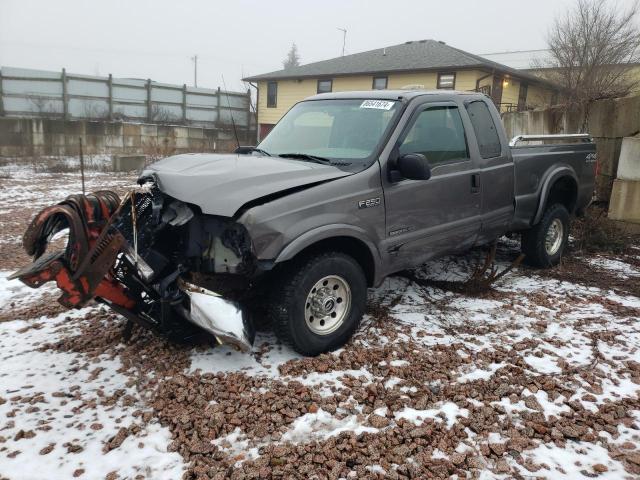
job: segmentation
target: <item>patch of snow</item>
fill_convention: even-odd
[[[381,466],[377,464],[373,464],[375,465],[366,466],[365,468],[373,473],[381,474],[382,475],[386,475],[387,471]]]
[[[211,442],[231,457],[238,457],[237,465],[246,460],[256,459],[259,455],[259,447],[250,447],[250,443],[247,437],[240,429],[236,427],[233,432],[223,437],[219,437]]]
[[[17,279],[9,280],[8,276],[14,272],[0,271],[0,311],[11,311],[15,306],[36,303],[42,298],[44,293],[55,291],[56,289],[53,283],[49,283],[37,289],[33,289],[27,286]]]
[[[393,388],[404,381],[403,379],[394,376],[389,378],[389,379],[385,381],[384,385],[386,389],[391,389]]]
[[[393,360],[389,362],[390,366],[395,367],[400,367],[409,365],[409,362],[405,360]]]
[[[458,381],[462,383],[477,380],[487,380],[492,377],[497,370],[505,366],[505,363],[493,363],[488,365],[486,369],[482,369],[478,368],[474,369],[469,372],[462,375],[458,377]]]
[[[187,373],[192,373],[199,369],[202,373],[215,373],[242,372],[251,376],[266,375],[273,377],[279,376],[278,367],[290,360],[302,358],[301,356],[288,347],[277,343],[274,335],[260,332],[255,337],[253,352],[249,353],[243,353],[227,345],[219,345],[214,348],[193,351],[191,355],[191,365]],[[260,351],[260,346],[266,343],[271,346],[265,354]]]
[[[611,272],[622,277],[623,278],[636,277],[640,276],[640,271],[628,263],[615,259],[605,257],[597,256],[596,257],[584,259],[589,264]]]
[[[7,400],[0,408],[0,418],[7,419],[9,413],[16,410],[13,423],[5,422],[2,433],[8,440],[2,445],[7,449],[0,454],[0,476],[17,479],[32,479],[43,478],[43,471],[47,479],[70,479],[76,469],[85,469],[84,478],[104,478],[107,473],[116,470],[122,476],[132,478],[139,474],[159,478],[180,478],[185,467],[181,455],[166,451],[171,439],[170,431],[156,423],[147,424],[139,434],[126,438],[120,447],[106,453],[102,452],[103,445],[122,428],[139,422],[132,414],[143,406],[139,403],[128,406],[119,401],[112,405],[101,403],[103,399],[122,389],[129,396],[136,398],[135,387],[126,387],[129,377],[120,372],[122,366],[119,360],[103,356],[89,360],[81,354],[38,350],[40,345],[57,340],[56,332],[70,314],[66,313],[45,320],[40,328],[21,329],[37,321],[16,321],[0,323],[0,395]],[[43,401],[33,404],[10,401],[14,396],[41,396]],[[82,449],[75,453],[67,453],[66,441],[78,446]],[[32,438],[19,438],[18,433],[22,430],[36,433]],[[38,452],[51,444],[55,444],[51,452],[43,455]],[[85,315],[89,308],[71,313],[75,316]],[[95,407],[83,407],[84,402],[96,402]],[[38,407],[35,411],[31,408],[28,415],[21,411],[33,406]],[[20,451],[13,459],[6,456],[11,452]],[[99,430],[90,427],[98,424],[102,426]]]
[[[304,443],[314,440],[322,440],[339,434],[344,431],[350,431],[357,435],[366,432],[378,432],[376,428],[365,426],[358,419],[356,415],[349,415],[341,420],[320,408],[316,413],[308,413],[296,419],[292,424],[290,429],[282,436],[281,441],[289,441],[295,443]]]
[[[606,449],[599,445],[586,442],[578,442],[568,441],[564,448],[556,447],[553,443],[543,444],[532,450],[524,451],[521,456],[532,459],[536,464],[544,464],[548,466],[549,470],[542,468],[535,474],[559,478],[573,479],[587,477],[581,472],[585,471],[592,475],[596,473],[593,469],[593,465],[600,464],[605,465],[608,470],[596,476],[600,480],[616,480],[628,477],[621,462],[611,459]],[[531,472],[514,463],[514,467],[519,469],[525,477],[531,476]]]
[[[418,410],[408,407],[396,412],[394,416],[396,420],[405,419],[410,421],[419,426],[427,419],[433,419],[437,421],[443,421],[443,416],[448,428],[452,428],[455,424],[458,417],[468,417],[469,411],[466,409],[458,407],[455,403],[449,402],[445,402],[438,408],[422,410]]]
[[[527,355],[522,358],[531,368],[539,373],[546,374],[561,373],[562,370],[557,364],[558,357],[554,356],[546,355],[541,356],[531,355]]]
[[[434,449],[431,455],[431,458],[434,459],[448,459],[448,457],[445,453],[440,450],[436,448],[437,449]]]

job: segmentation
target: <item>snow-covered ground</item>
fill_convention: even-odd
[[[44,317],[0,323],[0,475],[12,479],[68,479],[78,475],[84,478],[104,478],[107,473],[115,471],[124,478],[133,478],[140,473],[150,478],[179,479],[185,464],[179,454],[166,451],[171,432],[156,422],[141,425],[136,435],[122,438],[120,446],[104,453],[105,446],[117,436],[120,429],[141,423],[133,413],[146,407],[117,357],[103,355],[89,360],[81,353],[56,352],[46,349],[45,345],[59,341],[63,336],[77,333],[71,320],[78,320],[93,313],[93,307],[48,318]],[[38,294],[18,282],[6,280],[6,272],[0,273],[0,300],[3,307],[11,301],[21,303],[38,302]]]
[[[640,298],[611,281],[640,282],[640,267],[631,257],[602,255],[572,260],[592,273],[589,279],[560,270],[548,272],[519,268],[504,277],[493,290],[477,298],[437,287],[433,280],[460,280],[470,271],[479,254],[475,251],[465,256],[443,259],[416,270],[412,277],[393,276],[370,293],[370,309],[354,339],[338,352],[304,359],[279,343],[271,333],[260,332],[250,355],[225,347],[177,346],[140,331],[125,345],[121,340],[122,319],[95,305],[77,312],[43,311],[40,304],[55,299],[52,286],[34,291],[6,278],[10,267],[0,267],[0,370],[0,479],[81,478],[180,478],[185,470],[194,478],[384,478],[464,477],[487,478],[637,478],[640,473]],[[54,186],[47,177],[39,193],[17,187],[0,195],[0,222],[12,221],[3,211],[19,211],[19,197],[36,209],[75,190],[76,174],[70,174]],[[514,242],[503,241],[497,262],[504,269],[517,254]],[[3,238],[12,245],[20,233],[10,227]],[[103,186],[105,179],[97,174],[95,186]]]

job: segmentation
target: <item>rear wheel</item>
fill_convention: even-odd
[[[543,268],[550,267],[558,264],[567,245],[570,225],[570,216],[565,206],[561,204],[557,203],[548,207],[539,223],[529,230],[522,234],[522,251],[526,254],[525,261],[531,265]]]
[[[279,278],[281,284],[272,290],[269,307],[274,330],[278,337],[301,354],[312,356],[335,349],[346,343],[358,326],[363,315],[366,302],[367,287],[365,275],[359,264],[350,256],[337,252],[328,252],[308,256],[285,267]]]

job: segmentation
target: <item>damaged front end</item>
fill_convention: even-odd
[[[59,302],[69,308],[81,308],[94,298],[128,319],[126,333],[130,334],[133,322],[179,340],[186,340],[202,333],[196,326],[214,336],[218,342],[232,344],[244,351],[251,349],[255,332],[252,324],[236,298],[229,299],[233,294],[230,284],[248,282],[255,271],[255,263],[246,229],[231,219],[203,214],[197,208],[163,194],[153,182],[149,181],[120,200],[113,191],[101,191],[86,195],[72,195],[59,204],[43,209],[32,221],[23,238],[24,249],[35,261],[11,276],[34,288],[53,280],[62,291]],[[51,251],[50,244],[55,235],[68,229],[68,242],[64,249]],[[213,291],[217,285],[226,287],[226,299]]]

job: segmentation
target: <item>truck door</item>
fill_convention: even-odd
[[[505,135],[497,111],[494,106],[482,100],[476,100],[464,103],[472,125],[476,142],[470,142],[474,148],[477,144],[478,164],[480,168],[480,181],[479,185],[482,199],[481,211],[482,223],[479,242],[490,241],[505,233],[513,219],[514,209],[514,166]]]
[[[430,180],[417,180],[399,179],[395,182],[387,175],[383,175],[386,212],[386,233],[385,248],[389,256],[389,262],[392,269],[399,269],[419,264],[436,255],[463,250],[473,245],[480,230],[480,198],[476,166],[467,145],[465,124],[460,109],[464,107],[454,102],[433,102],[424,104],[416,108],[399,137],[390,156],[388,168],[400,154],[419,153],[425,155],[431,166],[432,174]]]

